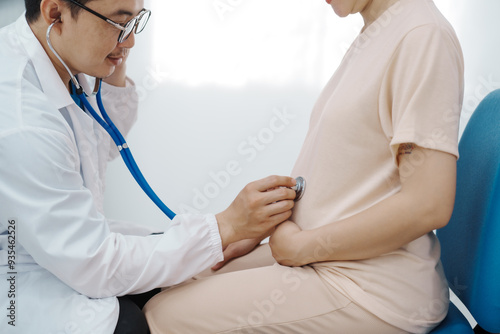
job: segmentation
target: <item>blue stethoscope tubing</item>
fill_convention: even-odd
[[[102,101],[100,79],[95,79],[99,81],[99,87],[96,96],[97,104],[102,117],[101,118],[86,98],[86,95],[81,87],[75,88],[78,97],[92,117],[106,130],[116,145],[121,155],[124,162],[136,181],[142,189],[164,214],[165,213],[171,220],[177,215],[165,205],[152,189],[144,177],[138,166],[126,141],[121,133],[112,121],[106,112]]]
[[[139,185],[148,196],[158,207],[165,214],[172,220],[177,215],[163,203],[152,189],[144,177],[134,159],[126,141],[120,132],[111,120],[105,110],[101,96],[101,79],[96,78],[96,87],[93,94],[95,93],[98,107],[103,118],[100,117],[86,98],[87,95],[64,61],[56,51],[51,43],[50,36],[51,31],[54,25],[60,21],[59,19],[51,24],[47,30],[46,35],[47,42],[50,49],[63,65],[70,76],[71,80],[71,84],[82,104],[96,121],[107,131],[115,143],[127,167]]]

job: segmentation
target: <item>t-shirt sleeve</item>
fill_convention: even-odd
[[[442,151],[458,156],[458,137],[460,113],[462,106],[464,84],[463,79],[463,57],[459,43],[451,28],[432,24],[428,24],[414,29],[405,36],[396,50],[389,65],[382,84],[380,96],[380,102],[381,122],[390,142],[390,148],[396,165],[399,144],[410,142],[424,148]]]

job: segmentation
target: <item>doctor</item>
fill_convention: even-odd
[[[136,118],[137,100],[133,82],[125,76],[125,63],[128,52],[134,45],[134,31],[120,42],[121,29],[96,15],[93,11],[124,27],[143,12],[143,0],[26,0],[26,16],[0,31],[0,316],[0,333],[64,333],[147,333],[147,328],[134,329],[141,321],[126,322],[136,316],[142,316],[138,308],[135,315],[124,313],[128,307],[117,297],[143,293],[158,287],[174,286],[224,259],[223,249],[237,241],[252,238],[259,240],[291,215],[295,192],[288,188],[295,185],[293,178],[274,176],[248,184],[227,209],[216,215],[179,215],[171,222],[167,221],[162,235],[149,235],[149,231],[131,225],[114,223],[105,218],[103,211],[103,187],[107,161],[118,154],[107,133],[73,101],[68,88],[70,77],[59,60],[48,48],[45,35],[50,24],[57,22],[51,32],[51,42],[73,74],[85,74],[106,79],[103,85],[103,99],[111,118],[125,134]],[[83,76],[79,80],[88,92]],[[76,6],[75,1],[87,7]]]

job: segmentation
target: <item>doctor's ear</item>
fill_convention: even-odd
[[[63,21],[63,14],[69,12],[68,7],[60,0],[42,0],[40,4],[40,18],[45,24],[49,25],[58,20]]]

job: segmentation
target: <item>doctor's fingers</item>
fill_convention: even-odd
[[[267,230],[267,234],[272,234],[272,233],[276,227],[282,223],[290,218],[292,214],[292,210],[288,210],[286,211],[282,211],[276,214],[269,216],[263,223],[263,227],[266,226],[265,229]]]
[[[268,190],[281,187],[285,187],[289,188],[294,187],[296,183],[295,179],[287,176],[282,176],[272,175],[260,180],[255,181],[249,184],[248,186],[262,192],[268,191]]]
[[[296,192],[292,189],[283,187],[280,187],[261,193],[261,197],[266,204],[268,204],[285,200],[294,200],[296,196]]]
[[[292,213],[292,209],[295,203],[293,200],[281,200],[283,201],[274,202],[270,204],[263,208],[263,212],[266,217],[268,217],[267,220],[272,220],[273,226],[275,223],[275,221],[281,219],[278,223],[283,221],[290,217]]]

